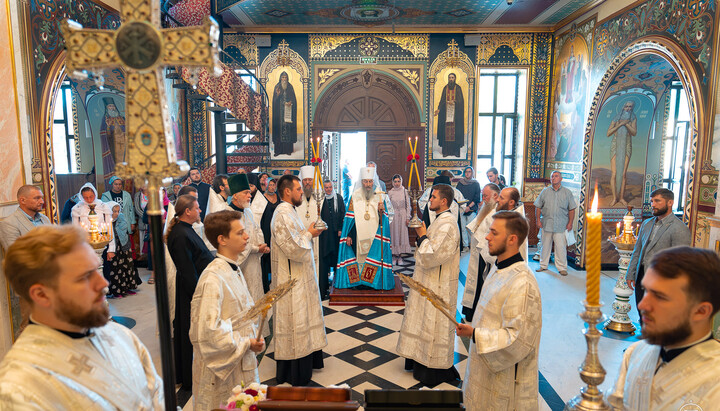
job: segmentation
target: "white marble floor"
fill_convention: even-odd
[[[325,369],[314,372],[313,381],[319,385],[326,385],[348,382],[357,395],[367,388],[418,388],[411,374],[403,371],[402,360],[393,353],[404,307],[381,307],[363,310],[356,307],[336,307],[326,307],[326,323],[329,344],[326,350]],[[578,314],[582,309],[585,290],[585,272],[569,269],[568,277],[561,277],[551,264],[550,270],[536,274],[543,301],[543,324],[539,360],[541,380],[539,397],[542,410],[561,410],[563,404],[579,393],[583,384],[579,377],[578,368],[585,358],[586,346],[582,332],[584,325]],[[147,346],[155,362],[157,369],[161,370],[155,306],[155,286],[143,283],[136,295],[110,301],[111,313],[129,326],[133,325],[132,329]],[[623,350],[638,339],[632,336],[606,332],[599,342],[600,359],[608,374],[601,388],[605,391],[610,388],[617,374]],[[610,306],[614,298],[613,290],[618,272],[602,272],[601,283],[601,299],[605,305],[603,311],[609,317],[612,313]],[[274,377],[273,344],[271,343],[259,366],[261,380],[271,382]],[[464,375],[468,342],[458,339],[456,343],[456,365],[462,377]],[[468,254],[462,254],[461,269],[465,273],[468,263]],[[630,318],[635,322],[639,321],[634,306]],[[183,409],[192,411],[192,401],[187,401]],[[150,273],[141,268],[141,275],[145,281]],[[436,388],[455,389],[452,385],[444,384]],[[539,264],[531,260],[530,267],[537,270]]]

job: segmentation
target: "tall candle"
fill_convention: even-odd
[[[587,225],[586,246],[586,268],[587,272],[586,279],[586,300],[589,305],[599,305],[600,285],[601,255],[601,245],[602,213],[597,212],[598,204],[597,188],[596,187],[591,211],[586,214]]]
[[[621,224],[619,221],[616,226],[616,237],[619,237],[620,233]]]

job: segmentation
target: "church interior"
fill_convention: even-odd
[[[539,242],[534,203],[556,170],[577,204],[567,254],[569,275],[561,276],[554,267],[535,274],[542,296],[542,330],[539,354],[539,409],[560,410],[585,386],[578,373],[586,354],[583,319],[588,257],[588,212],[601,212],[600,299],[606,320],[626,319],[619,331],[603,328],[598,344],[599,359],[607,374],[599,389],[608,391],[617,377],[624,350],[638,340],[639,320],[634,299],[623,284],[631,250],[620,230],[637,230],[641,221],[652,216],[650,193],[664,187],[675,193],[673,213],[689,227],[692,246],[720,252],[720,210],[717,206],[720,163],[720,75],[714,47],[719,47],[717,2],[710,0],[474,0],[284,0],[149,0],[157,28],[211,27],[207,16],[218,22],[217,62],[207,53],[207,39],[168,33],[163,43],[196,50],[152,67],[158,79],[155,97],[137,92],[136,70],[123,68],[123,56],[110,58],[98,39],[83,43],[80,51],[100,63],[99,67],[77,63],[78,46],[66,44],[64,22],[70,18],[88,29],[117,30],[123,22],[123,6],[137,0],[7,0],[0,8],[0,87],[8,92],[0,113],[0,174],[5,182],[0,192],[0,218],[17,210],[17,188],[29,183],[43,190],[46,217],[60,225],[65,203],[88,181],[96,187],[98,194],[110,190],[110,178],[150,147],[200,170],[204,182],[211,183],[216,174],[265,173],[275,179],[311,164],[341,192],[346,173],[354,181],[365,162],[375,161],[378,178],[390,188],[394,175],[401,175],[406,188],[429,188],[436,177],[449,170],[456,184],[470,165],[481,186],[489,182],[485,172],[493,166],[520,195],[530,227],[528,242],[532,256]],[[418,389],[423,386],[408,373],[395,349],[405,307],[403,303],[339,303],[331,298],[322,302],[328,345],[324,350],[324,369],[314,372],[311,386],[349,385],[353,399],[362,402],[365,389]],[[149,349],[158,370],[162,370],[155,293],[148,269],[139,269],[143,282],[135,295],[109,300],[111,316],[134,331]],[[150,116],[162,116],[163,140],[126,140],[126,115],[154,99]],[[3,275],[0,284],[9,291],[0,301],[0,358],[13,347],[23,314]],[[258,358],[260,383],[276,385],[273,335]],[[464,376],[470,339],[455,337],[454,367]],[[163,184],[168,194],[188,177],[168,166]],[[392,265],[395,272],[412,275],[416,261],[410,253]],[[612,125],[625,119],[636,121],[635,134],[619,136]],[[469,253],[460,254],[459,301],[465,285]],[[123,189],[134,196],[140,180],[125,179]],[[176,399],[184,410],[194,409],[187,393]],[[463,382],[432,387],[458,391]],[[594,195],[598,198],[598,210],[591,210]],[[530,260],[530,268],[537,271],[540,262]]]

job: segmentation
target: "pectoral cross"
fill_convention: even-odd
[[[134,178],[137,184],[147,186],[148,199],[147,210],[154,250],[162,249],[162,205],[159,190],[164,179],[186,173],[189,169],[187,162],[177,160],[167,109],[162,71],[166,65],[205,66],[209,69],[216,69],[218,64],[218,46],[219,31],[217,22],[207,17],[202,26],[160,29],[160,9],[158,0],[121,0],[121,17],[123,22],[117,31],[91,29],[85,30],[75,21],[63,21],[61,28],[67,51],[66,70],[72,77],[84,77],[83,71],[121,66],[126,72],[125,94],[126,98],[126,133],[127,139],[126,162],[116,165],[116,173],[123,178]],[[165,410],[176,410],[174,367],[172,359],[166,273],[163,253],[155,253],[153,260],[155,266],[157,309],[164,386]],[[76,368],[80,373],[86,368]]]

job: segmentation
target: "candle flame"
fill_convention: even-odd
[[[595,192],[593,200],[592,205],[591,211],[594,213],[597,213],[598,209],[598,200],[597,183],[595,187]]]

